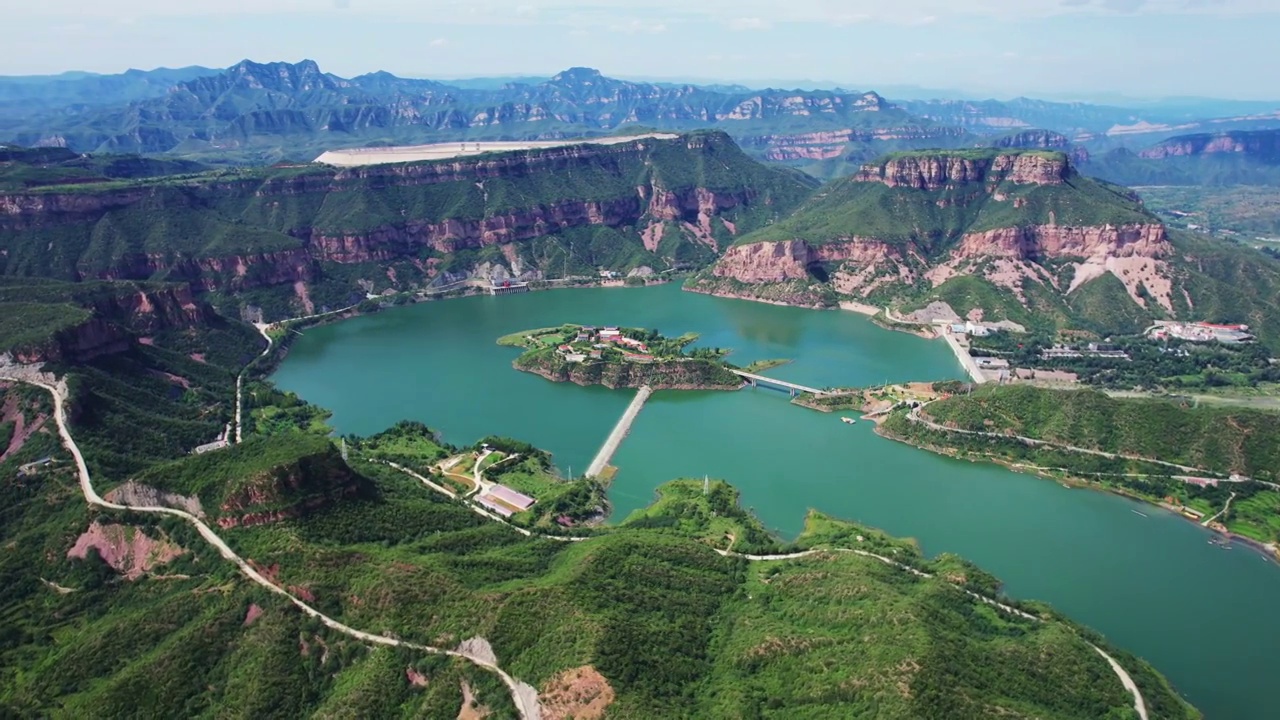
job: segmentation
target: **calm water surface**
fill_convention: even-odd
[[[837,417],[789,405],[785,394],[759,389],[734,392],[655,392],[613,461],[621,469],[611,491],[616,519],[652,501],[654,487],[674,477],[708,475],[728,479],[742,490],[743,502],[785,537],[797,534],[809,507],[918,539],[926,553],[962,554],[1002,578],[1011,596],[1044,600],[1158,666],[1209,718],[1275,718],[1280,712],[1272,682],[1280,675],[1280,573],[1275,564],[1242,546],[1226,551],[1208,544],[1209,533],[1170,514],[1102,493],[1074,489],[993,466],[950,460],[877,437],[868,423],[846,425]],[[335,412],[332,423],[340,433],[372,434],[403,418],[422,420],[459,445],[492,433],[520,438],[552,451],[560,468],[582,473],[634,392],[551,383],[510,368],[518,351],[493,344],[501,334],[568,322],[653,327],[668,335],[699,331],[701,345],[732,348],[738,364],[766,358],[795,359],[769,374],[818,387],[961,377],[963,372],[944,344],[883,330],[852,313],[811,311],[695,295],[671,285],[651,288],[568,290],[497,298],[479,297],[416,305],[305,331],[274,378],[279,385]]]

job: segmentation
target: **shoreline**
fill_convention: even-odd
[[[572,384],[582,387],[603,387],[610,390],[619,390],[638,389],[648,387],[655,391],[663,390],[686,391],[734,391],[742,389],[745,385],[737,384],[732,386],[722,385],[702,385],[682,383],[668,384],[648,382],[644,382],[638,385],[623,385],[611,386],[601,382],[579,382],[569,377],[562,379],[557,379],[541,368],[535,369],[520,368],[516,364],[518,358],[512,362],[512,368],[518,371],[538,376],[554,383]]]
[[[1200,523],[1170,509],[1159,502],[1116,488],[1106,487],[1096,482],[1074,476],[1056,477],[998,458],[988,456],[981,460],[970,460],[998,465],[1012,472],[1034,475],[1039,478],[1068,484],[1073,487],[1103,492],[1139,502],[1172,513],[1187,522]],[[872,308],[879,315],[879,308],[853,301],[844,301],[837,307],[810,306],[735,294],[719,293],[685,287],[683,291],[716,297],[722,297],[811,310],[843,310],[866,316]],[[865,415],[865,409],[828,409],[810,406],[793,400],[790,404],[821,412],[861,412],[860,420],[873,422],[875,433],[880,437],[931,453],[960,460],[950,449],[917,444],[882,431],[883,417],[870,418]],[[1272,561],[1280,562],[1280,546],[1266,543],[1226,530],[1217,530],[1200,526],[1216,535],[1246,546]],[[299,327],[290,326],[288,330],[299,330],[377,313],[392,308],[383,308],[367,313],[353,307],[343,311],[312,318],[282,320],[278,323],[306,322]],[[259,361],[267,370],[253,375],[258,378],[267,378],[287,355],[293,338],[301,332],[286,332]],[[982,384],[986,379],[954,337],[944,332],[932,337],[945,341],[974,381]],[[699,391],[722,391],[739,390],[745,386],[659,385],[644,383],[654,390]],[[632,287],[615,280],[529,289],[530,292],[601,287],[618,288]],[[639,389],[640,385],[611,387],[602,383],[582,383],[569,379],[559,380],[538,371],[516,368],[513,360],[513,369],[540,376],[551,382],[576,384],[581,387],[598,386],[613,390]],[[468,287],[457,293],[452,292],[436,296],[417,296],[407,305],[480,295],[478,288]],[[920,333],[900,327],[888,327],[877,321],[876,325],[888,330],[920,335]],[[663,280],[646,285],[668,284],[672,280]]]
[[[987,455],[979,459],[959,457],[952,448],[917,443],[883,431],[881,423],[876,422],[874,432],[880,437],[921,450],[953,459],[994,464],[1016,473],[1032,475],[1040,479],[1062,483],[1074,488],[1106,493],[1138,502],[1159,509],[1197,526],[1217,536],[1227,538],[1229,542],[1238,542],[1261,554],[1269,560],[1280,563],[1280,548],[1227,530],[1218,530],[1207,526],[1174,510],[1163,502],[1151,499],[1123,489],[1105,486],[1098,482],[1069,474],[1059,477],[998,457]]]

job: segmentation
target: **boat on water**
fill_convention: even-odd
[[[856,420],[852,418],[845,416],[847,417],[841,417],[842,422],[849,424],[853,424],[857,421]]]
[[[1137,510],[1131,509],[1131,513],[1132,512],[1143,517],[1150,517],[1147,515]]]

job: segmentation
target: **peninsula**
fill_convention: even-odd
[[[522,347],[527,350],[512,363],[516,369],[537,374],[556,382],[571,382],[581,385],[600,385],[610,388],[639,388],[693,390],[718,389],[736,389],[744,383],[724,360],[729,351],[719,348],[688,348],[699,337],[689,332],[676,338],[664,337],[654,330],[610,326],[600,327],[567,324],[559,327],[529,330],[505,336],[497,341],[502,345]]]

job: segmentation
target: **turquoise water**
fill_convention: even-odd
[[[868,423],[844,424],[836,416],[788,405],[788,395],[764,388],[734,392],[655,392],[612,463],[620,469],[611,492],[617,519],[652,500],[654,487],[674,477],[724,477],[742,489],[743,502],[783,536],[794,536],[808,507],[918,539],[926,553],[956,552],[1003,578],[1010,596],[1044,600],[1153,663],[1210,718],[1273,718],[1270,681],[1280,674],[1280,622],[1271,611],[1280,591],[1277,565],[1244,547],[1227,551],[1208,544],[1209,533],[1166,512],[1102,493],[1075,489],[1001,468],[944,458],[877,437]],[[689,294],[672,285],[651,288],[570,290],[495,298],[477,297],[411,306],[305,331],[274,378],[279,385],[334,411],[333,424],[342,433],[372,434],[403,418],[419,419],[460,444],[494,433],[525,439],[553,452],[558,466],[582,473],[634,392],[551,383],[509,367],[518,351],[493,344],[504,333],[568,322],[654,327],[668,335],[700,331],[700,344],[733,348],[736,363],[775,357],[796,360],[768,374],[817,386],[963,377],[961,368],[944,344],[878,328],[860,316],[843,312],[819,312]]]

